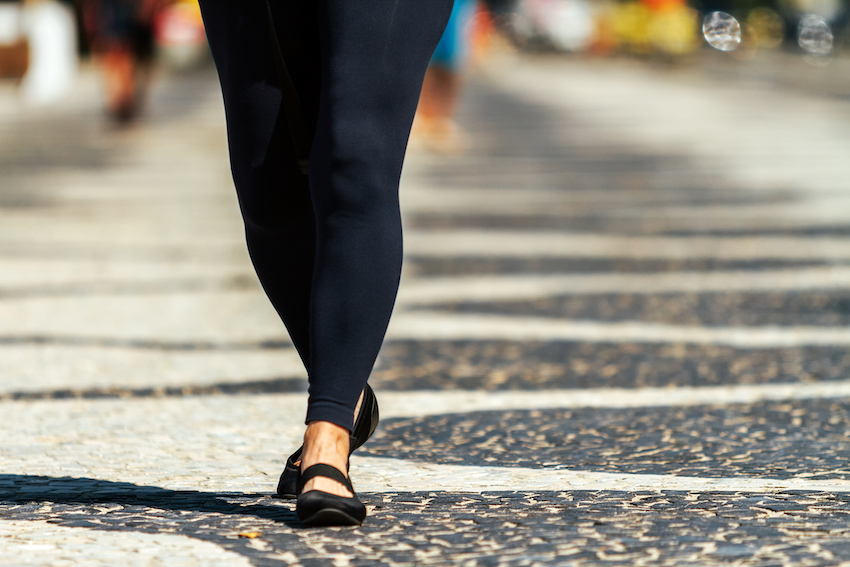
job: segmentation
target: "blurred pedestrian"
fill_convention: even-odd
[[[172,0],[78,0],[89,45],[94,55],[99,59],[103,69],[107,110],[111,116],[120,121],[128,121],[137,115],[146,90],[154,47],[153,21],[158,11]]]
[[[456,154],[465,150],[468,144],[466,135],[454,120],[454,116],[461,90],[461,75],[462,67],[468,55],[471,36],[474,30],[470,24],[478,6],[478,0],[456,0],[449,21],[432,58],[425,76],[412,137],[415,143],[433,152],[444,154]]]
[[[281,497],[297,497],[296,513],[306,525],[360,525],[367,513],[348,481],[348,455],[370,436],[378,422],[377,403],[366,383],[384,337],[398,289],[402,256],[398,187],[404,154],[425,70],[450,14],[453,0],[238,0],[201,0],[202,13],[224,96],[232,172],[245,224],[249,252],[263,287],[284,322],[309,374],[309,395],[304,445],[289,458],[277,489]]]

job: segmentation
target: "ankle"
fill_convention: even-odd
[[[326,421],[314,421],[309,423],[304,435],[304,452],[301,459],[313,460],[312,458],[322,459],[337,454],[341,457],[348,454],[350,432],[347,429]]]

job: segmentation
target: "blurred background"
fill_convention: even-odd
[[[505,389],[785,381],[841,376],[849,363],[843,353],[850,316],[848,292],[850,141],[847,5],[837,0],[641,0],[460,0],[425,80],[402,185],[407,258],[398,309],[373,382],[383,388]],[[276,391],[304,388],[303,370],[248,263],[229,170],[223,109],[197,3],[189,0],[1,0],[0,11],[0,371],[4,396],[113,395],[117,392]]]
[[[847,3],[840,0],[651,0],[633,1],[587,0],[459,0],[451,31],[464,66],[475,66],[507,53],[547,53],[595,58],[630,57],[652,63],[675,65],[717,65],[710,55],[711,47],[732,54],[724,61],[756,73],[783,67],[793,58],[823,68],[846,52],[849,19]],[[152,62],[171,70],[186,71],[209,63],[198,3],[184,0],[0,0],[0,78],[8,85],[19,85],[24,103],[47,104],[61,101],[80,72],[94,66],[103,74],[104,102],[113,117],[126,120],[136,113],[134,97],[143,98]],[[716,11],[726,20],[707,22]]]
[[[229,167],[223,104],[196,2],[156,0],[0,1],[0,464],[3,517],[43,526],[174,532],[227,546],[254,541],[257,561],[342,562],[373,564],[370,548],[415,557],[391,562],[475,563],[472,541],[483,550],[481,564],[596,562],[627,564],[835,564],[850,560],[846,538],[850,405],[850,74],[847,0],[490,0],[460,0],[425,78],[401,184],[405,256],[401,287],[387,338],[370,380],[381,401],[382,428],[352,460],[358,486],[377,506],[366,536],[292,535],[288,520],[275,526],[262,499],[236,525],[237,490],[252,498],[270,492],[284,459],[302,440],[306,382],[303,366],[250,266]],[[494,471],[442,469],[441,465],[520,467],[521,476],[489,476]],[[556,476],[544,490],[537,479],[558,471],[582,473],[572,482]],[[264,539],[234,538],[247,528],[264,532]],[[599,485],[583,473],[618,473]],[[18,553],[27,565],[36,547],[25,543]],[[59,532],[70,554],[82,544]],[[476,505],[469,485],[489,492]],[[502,560],[501,546],[520,546],[524,547]]]

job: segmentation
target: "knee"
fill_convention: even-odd
[[[356,127],[342,127],[326,155],[311,161],[311,182],[317,214],[324,216],[336,213],[362,218],[372,218],[398,214],[398,189],[404,154],[406,138],[367,123]]]
[[[277,179],[275,183],[267,182],[260,167],[246,175],[244,180],[235,179],[240,208],[244,222],[252,228],[265,231],[281,231],[301,226],[305,222],[313,222],[312,204],[306,177],[300,174],[289,176],[284,180]]]

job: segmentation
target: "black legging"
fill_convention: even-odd
[[[309,374],[308,421],[329,421],[351,430],[357,400],[368,379],[385,334],[397,293],[402,257],[402,239],[398,200],[398,186],[409,133],[426,67],[449,17],[454,0],[270,0],[277,34],[313,139],[308,178],[300,172],[284,112],[265,0],[201,0],[200,4],[224,96],[232,171],[245,224],[249,253],[265,291],[284,322]]]

